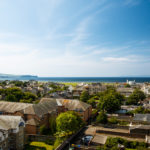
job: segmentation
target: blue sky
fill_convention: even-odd
[[[125,76],[150,75],[150,0],[12,0],[0,0],[0,73],[17,74],[29,74],[43,76],[75,76],[91,76],[95,77],[112,76]]]

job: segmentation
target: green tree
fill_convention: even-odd
[[[75,113],[71,112],[67,111],[69,112],[62,113],[57,117],[56,121],[57,127],[57,131],[60,132],[64,132],[68,133],[70,132],[74,133],[75,132],[80,128],[83,123],[83,120],[82,122]]]
[[[83,91],[80,96],[80,100],[84,102],[87,102],[89,99],[89,93],[87,91]]]
[[[87,102],[88,103],[91,105],[92,105],[93,108],[96,108],[96,101],[100,99],[99,98],[98,96],[94,96],[90,98]]]
[[[23,99],[27,99],[25,100],[32,99],[30,100],[35,101],[37,98],[37,96],[32,93],[28,92],[24,92]]]
[[[15,96],[11,94],[8,94],[5,99],[7,100],[5,101],[17,102],[17,100]]]
[[[103,111],[101,111],[97,117],[96,120],[96,122],[104,124],[106,124],[108,121],[106,113]]]
[[[128,97],[128,99],[126,103],[128,105],[137,105],[139,101],[143,101],[146,97],[144,93],[145,92],[140,91],[142,90],[136,89],[135,89],[132,94]]]
[[[104,92],[103,96],[100,97],[100,100],[98,105],[99,109],[105,111],[109,113],[112,113],[118,110],[119,110],[121,105],[124,100],[124,96],[114,90],[108,90]]]

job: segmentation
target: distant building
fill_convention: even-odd
[[[129,88],[121,87],[122,88],[117,88],[117,90],[118,92],[126,97],[128,97],[133,93],[134,89],[133,88]]]
[[[136,84],[135,80],[133,81],[131,81],[127,80],[127,84],[131,85],[132,86]]]
[[[141,89],[146,95],[150,95],[150,85],[144,85]]]

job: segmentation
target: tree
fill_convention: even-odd
[[[105,111],[109,113],[112,113],[120,109],[120,107],[122,103],[123,100],[124,102],[124,96],[114,90],[108,90],[104,92],[103,96],[100,97],[100,100],[98,105],[99,109]]]
[[[89,93],[87,91],[83,91],[80,96],[80,100],[84,102],[87,102],[89,99]]]
[[[8,94],[5,99],[7,100],[5,101],[17,102],[17,100],[15,96],[11,94]]]
[[[93,108],[96,108],[96,100],[99,100],[99,97],[98,96],[94,96],[90,98],[87,102],[88,103],[91,105],[92,105]]]
[[[106,124],[108,121],[106,113],[103,111],[101,111],[97,117],[96,120],[98,123]]]
[[[137,105],[139,101],[143,101],[146,97],[144,93],[145,92],[140,91],[142,90],[136,89],[135,89],[131,95],[129,97],[126,103],[128,105]]]
[[[56,122],[57,127],[56,125],[56,127],[58,132],[62,132],[69,133],[69,132],[73,133],[77,131],[79,128],[80,130],[80,128],[83,123],[83,122],[76,113],[68,111],[69,112],[62,113],[57,117]]]
[[[36,100],[37,96],[29,92],[23,92],[20,88],[14,87],[13,88],[1,89],[0,90],[0,94],[4,96],[4,98],[6,101],[15,102],[20,102],[31,103]]]

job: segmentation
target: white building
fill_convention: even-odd
[[[131,85],[131,86],[136,84],[135,80],[133,81],[131,81],[127,80],[127,84]]]

